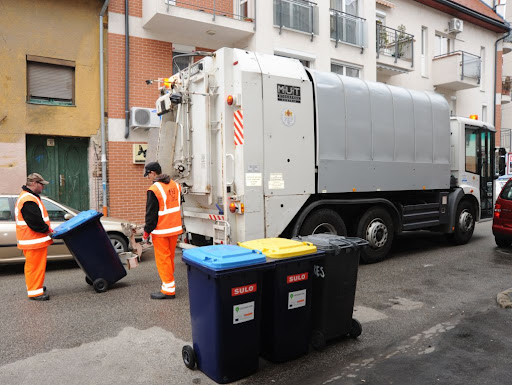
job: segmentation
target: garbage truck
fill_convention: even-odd
[[[169,78],[160,79],[160,96],[156,102],[156,109],[161,118],[161,127],[150,131],[147,161],[159,160],[164,171],[183,185],[184,201],[182,206],[185,230],[181,246],[187,247],[209,244],[228,244],[269,237],[290,237],[320,233],[355,236],[368,240],[369,246],[361,253],[361,261],[368,263],[380,261],[387,256],[397,235],[405,231],[426,230],[444,233],[456,244],[466,244],[472,236],[476,222],[491,218],[493,213],[494,153],[494,126],[481,121],[459,117],[450,117],[449,107],[443,96],[432,92],[416,91],[305,68],[299,60],[229,48],[223,48],[206,56]]]

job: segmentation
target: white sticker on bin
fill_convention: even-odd
[[[306,306],[306,289],[301,290],[292,292],[289,292],[288,299],[288,309],[293,309],[301,307]]]
[[[255,302],[251,301],[246,303],[234,305],[233,308],[233,324],[237,324],[249,321],[254,319],[254,306]]]

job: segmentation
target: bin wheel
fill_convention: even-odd
[[[194,370],[196,365],[196,358],[194,350],[190,345],[184,345],[182,349],[182,356],[184,363],[186,367],[192,370]]]
[[[349,334],[351,338],[356,338],[360,336],[362,332],[362,327],[359,321],[355,319],[352,319],[351,326],[351,330],[350,328]]]
[[[86,276],[85,279],[85,280],[87,284],[92,286],[93,285],[93,281]]]
[[[320,351],[324,349],[326,345],[326,342],[324,334],[320,331],[318,330],[312,330],[311,343],[313,347],[313,348]]]
[[[101,278],[97,278],[99,279],[94,280],[93,284],[93,288],[94,288],[96,292],[101,293],[106,292],[108,288],[108,283],[105,279]]]

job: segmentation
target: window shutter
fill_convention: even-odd
[[[29,98],[45,98],[65,100],[72,100],[73,98],[74,67],[63,66],[36,62],[28,62],[27,68],[28,72],[28,82]]]

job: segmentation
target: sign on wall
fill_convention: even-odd
[[[148,144],[133,144],[133,163],[140,164],[144,164],[145,162]]]

